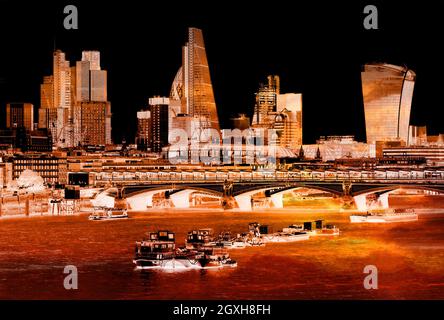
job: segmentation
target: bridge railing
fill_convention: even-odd
[[[302,177],[304,176],[293,177],[287,176],[276,176],[272,177],[268,176],[259,177],[255,176],[247,177],[205,177],[195,176],[178,179],[175,177],[169,177],[165,176],[154,179],[143,179],[119,177],[107,178],[100,177],[95,179],[95,184],[105,183],[128,184],[162,184],[169,183],[173,184],[200,183],[212,182],[217,183],[222,183],[227,180],[237,183],[247,183],[251,182],[258,183],[292,182],[341,183],[345,182],[358,183],[369,183],[418,184],[440,184],[444,183],[444,178],[440,177],[430,177],[426,178],[422,177],[312,177]]]

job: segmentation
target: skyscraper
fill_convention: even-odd
[[[76,61],[76,102],[83,102],[88,101],[103,102],[107,102],[107,73],[105,70],[101,70],[100,65],[100,52],[96,51],[82,51],[82,61]]]
[[[6,106],[6,128],[10,129],[17,128],[23,128],[30,131],[34,130],[34,108],[33,104],[29,103],[8,103]]]
[[[59,108],[70,108],[71,104],[71,76],[70,63],[66,60],[65,53],[60,50],[56,50],[53,55],[53,81],[54,87],[53,91],[54,99],[54,107]]]
[[[137,128],[136,141],[137,149],[140,150],[147,151],[150,145],[151,133],[151,114],[149,110],[143,110],[138,112],[137,113]]]
[[[150,99],[149,99],[151,118],[151,150],[158,153],[162,151],[162,148],[168,144],[168,105],[169,103],[168,98],[155,97]]]
[[[149,106],[148,110],[144,110],[137,112],[137,118],[138,126],[136,140],[137,148],[145,151],[149,149],[153,152],[161,153],[163,147],[168,145],[169,125],[168,118],[169,108],[169,98],[165,97],[154,97],[149,99]]]
[[[82,51],[82,61],[77,61],[75,66],[71,67],[62,51],[56,50],[53,56],[53,75],[45,77],[41,89],[41,105],[39,111],[39,128],[48,128],[52,133],[55,147],[72,147],[82,144],[111,144],[111,117],[110,104],[107,100],[107,72],[100,69],[100,51]]]
[[[111,144],[111,107],[110,102],[94,101],[84,101],[76,104],[74,108],[74,127],[75,145],[104,145]]]
[[[195,28],[188,28],[188,41],[182,49],[182,65],[176,75],[171,89],[170,100],[170,112],[169,127],[172,127],[173,118],[180,114],[185,114],[199,119],[199,124],[200,130],[211,128],[218,130],[220,129],[216,105],[210,75],[209,67],[203,37],[202,30]]]
[[[405,67],[382,63],[366,64],[363,68],[361,74],[365,116],[367,143],[375,143],[378,141],[389,141],[398,140],[404,142],[408,141],[410,115],[413,92],[416,75],[413,71]]]
[[[267,76],[267,84],[261,84],[257,93],[256,98],[252,126],[253,130],[259,129],[274,130],[277,136],[275,142],[279,146],[292,149],[297,149],[302,143],[302,94],[292,93],[288,93],[284,94],[280,93],[280,80],[279,76],[273,75]]]
[[[272,120],[269,116],[270,113],[276,112],[277,104],[277,97],[280,92],[280,81],[279,76],[275,75],[270,75],[267,77],[268,83],[266,84],[261,84],[259,89],[256,95],[256,100],[252,125],[266,127],[272,125]]]

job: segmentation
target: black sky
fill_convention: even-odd
[[[181,63],[181,47],[186,40],[188,26],[194,26],[203,29],[219,115],[223,127],[227,126],[229,116],[239,112],[252,113],[254,104],[254,94],[260,82],[264,82],[268,74],[280,74],[282,92],[302,92],[303,96],[304,143],[313,143],[320,135],[341,134],[354,134],[360,140],[365,140],[365,131],[360,78],[360,67],[363,63],[377,61],[406,65],[417,73],[411,120],[413,124],[428,126],[429,135],[444,131],[440,114],[443,104],[441,97],[444,86],[444,79],[440,70],[444,56],[443,42],[442,1],[414,4],[387,2],[376,3],[379,14],[379,30],[365,30],[362,24],[366,2],[356,3],[349,1],[290,1],[247,2],[239,1],[118,1],[82,1],[32,2],[0,0],[0,107],[3,113],[5,102],[26,101],[39,105],[39,86],[43,76],[51,74],[53,45],[65,52],[72,63],[80,59],[82,50],[101,50],[102,68],[108,70],[108,94],[113,114],[112,124],[114,142],[120,142],[123,136],[133,142],[136,125],[136,113],[152,95],[168,95],[173,78]],[[63,25],[63,7],[68,4],[76,4],[79,11],[79,30],[64,30]]]

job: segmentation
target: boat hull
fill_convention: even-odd
[[[373,216],[371,215],[367,216],[363,215],[364,216],[354,215],[350,216],[350,219],[351,223],[383,223],[406,222],[410,222],[417,221],[419,217],[415,214],[409,214],[407,215],[377,215]]]

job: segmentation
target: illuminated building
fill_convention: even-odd
[[[34,128],[34,108],[33,104],[29,103],[8,103],[6,106],[6,128],[10,129],[15,128],[24,128],[27,130],[32,131]]]
[[[41,129],[46,128],[50,130],[52,136],[54,147],[63,147],[70,146],[70,137],[72,132],[71,117],[73,97],[72,86],[72,74],[69,62],[62,51],[56,50],[53,54],[53,76],[44,76],[40,89],[40,106],[38,114],[39,118],[38,125]]]
[[[111,106],[110,102],[103,102],[87,101],[77,103],[74,109],[75,129],[76,145],[104,145],[111,144]]]
[[[284,115],[284,129],[282,133],[281,140],[281,146],[295,149],[298,145],[302,145],[302,94],[289,93],[285,94],[278,94],[277,99],[277,112],[278,112]]]
[[[82,51],[82,60],[76,62],[75,74],[76,84],[75,82],[76,92],[73,115],[74,137],[74,146],[81,145],[102,145],[111,144],[111,109],[110,102],[107,101],[107,71],[101,70],[100,63],[100,52],[96,51]]]
[[[76,62],[76,102],[92,101],[101,102],[107,102],[107,71],[100,69],[100,52],[96,51],[82,51],[82,61]]]
[[[381,64],[365,64],[361,73],[367,139],[367,143],[375,143],[379,141],[395,140],[408,141],[410,113],[414,86],[416,75],[413,71],[407,68],[393,65],[380,63]]]
[[[275,143],[282,147],[293,149],[297,149],[302,143],[302,94],[290,93],[280,94],[280,77],[269,75],[267,85],[262,84],[256,94],[256,98],[253,118],[251,128],[257,129],[275,130],[277,137]]]
[[[75,66],[71,67],[62,51],[56,50],[53,56],[53,75],[44,77],[41,87],[41,105],[39,111],[39,128],[47,128],[51,131],[55,147],[73,147],[84,144],[98,144],[102,145],[111,143],[111,117],[110,104],[107,100],[107,72],[100,69],[100,51],[82,51],[82,61],[77,61]],[[88,116],[87,112],[92,112]]]
[[[137,149],[140,150],[147,151],[149,147],[150,143],[151,131],[151,120],[150,122],[151,115],[149,110],[145,110],[147,111],[141,111],[137,112],[137,128],[136,141]]]
[[[428,145],[427,133],[427,129],[426,126],[411,126],[413,125],[409,126],[409,132],[407,144],[409,146],[423,146]]]
[[[272,125],[272,120],[269,114],[277,111],[277,96],[280,92],[280,80],[278,76],[269,75],[267,78],[268,80],[268,85],[261,84],[258,93],[256,93],[256,101],[254,111],[254,115],[252,125],[255,126],[268,126]]]
[[[168,113],[169,99],[167,98],[155,97],[149,99],[151,122],[151,139],[150,143],[152,151],[157,153],[161,152],[164,146],[168,145],[168,133],[169,135],[168,126]]]
[[[375,145],[358,142],[353,138],[355,137],[350,135],[348,136],[322,136],[317,142],[317,144],[303,145],[303,153],[306,158],[311,159],[320,158],[324,161],[331,161],[343,158],[355,159],[366,158],[374,158],[376,153],[375,149]]]
[[[199,123],[198,131],[200,132],[205,129],[210,128],[220,130],[217,111],[214,96],[204,42],[202,30],[195,28],[188,28],[188,41],[182,49],[182,65],[177,73],[171,88],[170,99],[170,112],[169,127],[172,128],[172,118],[180,114],[186,114],[191,117],[198,119]]]
[[[429,166],[444,166],[444,147],[434,146],[428,147],[424,146],[412,147],[391,147],[384,148],[382,152],[384,157],[391,158],[413,158],[425,158]]]
[[[66,184],[67,174],[67,161],[66,156],[47,155],[35,154],[29,154],[25,155],[14,156],[10,161],[12,162],[12,175],[14,180],[17,179],[24,170],[29,170],[37,172],[43,179],[46,183],[55,184]]]

